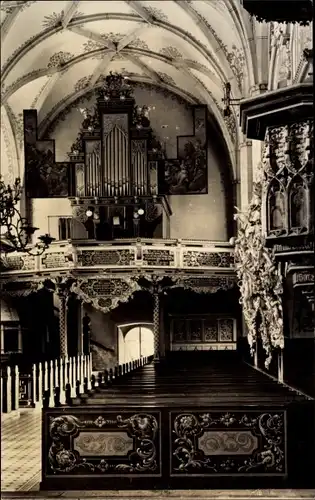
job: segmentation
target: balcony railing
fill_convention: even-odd
[[[43,255],[36,257],[21,253],[11,253],[2,257],[2,276],[18,274],[29,275],[33,273],[69,271],[73,270],[86,272],[90,269],[132,270],[141,269],[168,269],[191,271],[203,271],[234,272],[234,251],[228,242],[220,242],[162,239],[125,239],[108,242],[84,241],[54,243]]]

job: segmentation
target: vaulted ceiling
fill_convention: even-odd
[[[102,77],[110,71],[118,71],[136,81],[149,82],[177,93],[192,102],[206,103],[218,122],[222,121],[223,82],[230,82],[234,99],[246,95],[251,81],[251,62],[248,38],[246,31],[246,13],[242,8],[239,0],[155,1],[116,1],[70,0],[10,1],[1,1],[2,73],[1,81],[2,103],[11,117],[21,115],[24,108],[37,108],[42,132],[59,112],[73,100],[97,85]]]

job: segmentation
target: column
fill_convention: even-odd
[[[22,353],[23,348],[22,343],[22,334],[21,327],[19,324],[18,331],[18,352],[21,353]]]
[[[164,321],[164,317],[163,296],[160,297],[159,308],[159,321],[160,341],[160,354],[161,358],[164,358],[165,356],[166,343],[165,334]]]
[[[141,325],[139,328],[139,357],[141,360],[142,352],[142,336]]]
[[[154,358],[155,360],[159,360],[160,352],[160,316],[159,318],[160,302],[159,293],[155,291],[153,294],[153,322],[154,344]]]
[[[82,300],[78,297],[77,296],[78,313],[77,311],[78,317],[78,337],[77,350],[78,354],[83,354],[84,351],[83,346],[83,311]]]
[[[90,328],[91,320],[87,313],[84,314],[82,321],[83,341],[83,351],[85,355],[89,355],[90,353]]]
[[[4,326],[5,325],[1,324],[1,353],[3,354],[5,352],[4,349]]]
[[[58,289],[59,305],[59,326],[60,348],[60,356],[65,358],[68,354],[68,349],[67,326],[67,293],[65,289]]]
[[[240,186],[241,202],[240,206],[241,210],[246,210],[251,200],[252,192],[253,173],[252,154],[252,141],[246,139],[240,146],[240,178],[241,182]]]

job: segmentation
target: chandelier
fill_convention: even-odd
[[[38,238],[39,242],[32,247],[29,247],[29,239],[31,235],[33,235],[38,228],[31,226],[27,219],[22,217],[16,206],[21,198],[21,182],[19,178],[16,179],[13,186],[7,185],[4,183],[0,174],[0,223],[1,229],[0,240],[3,245],[4,243],[7,251],[11,251],[24,252],[34,256],[41,255],[55,239],[48,234],[43,235]]]

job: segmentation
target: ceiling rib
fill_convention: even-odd
[[[3,6],[3,7],[7,9],[7,8],[11,8],[20,7],[27,3],[25,0],[4,0],[4,1],[0,3],[2,4],[1,7]]]
[[[186,13],[199,28],[208,41],[210,47],[217,47],[216,52],[220,51],[222,53],[224,70],[221,65],[213,58],[212,59],[213,64],[216,70],[221,77],[223,82],[227,80],[231,81],[236,79],[230,67],[230,65],[222,48],[217,41],[202,18],[196,10],[186,1],[179,0],[177,3]],[[234,86],[237,87],[237,85]]]
[[[14,116],[12,116],[12,112],[10,108],[6,105],[4,105],[4,109],[6,113],[11,132],[14,142],[14,146],[17,160],[17,164],[19,169],[19,172],[21,172],[21,165],[20,161],[21,159],[20,150],[23,147],[19,147],[16,130],[14,126]]]
[[[117,53],[114,51],[108,52],[110,53],[105,54],[99,65],[96,68],[93,73],[90,81],[90,85],[92,86],[96,84],[97,79],[101,76],[103,72],[105,72],[111,61]]]
[[[30,50],[36,46],[41,42],[47,39],[62,30],[63,30],[61,23],[60,26],[54,27],[39,34],[31,41],[18,51],[14,58],[12,58],[4,65],[1,77],[1,82],[4,82],[8,74],[24,55]],[[194,39],[190,39],[181,29],[176,27],[173,25],[159,21],[146,13],[146,11],[142,12],[142,18],[154,26],[160,27],[165,30],[168,31],[184,40],[189,42],[191,40],[194,48],[209,60],[210,65],[213,65],[212,57],[207,48]],[[72,19],[67,28],[73,32],[94,40],[97,42],[102,43],[103,41],[102,37],[80,27],[84,23],[92,22],[97,19],[97,20],[108,19],[108,14],[101,14],[85,16],[80,20]],[[113,19],[126,19],[132,18],[132,22],[137,21],[139,24],[139,19],[134,19],[135,15],[122,15],[114,14],[110,17]]]
[[[141,23],[142,24],[129,34],[124,37],[118,44],[117,46],[117,50],[118,52],[134,41],[141,33],[151,27],[150,26],[150,25]]]
[[[151,26],[152,26],[153,19],[151,15],[138,3],[134,1],[130,0],[126,0],[126,2],[130,7],[134,9],[136,13],[140,16]],[[187,70],[187,66],[183,60],[173,58],[173,56],[167,48],[167,51],[171,60],[172,64],[179,70]]]
[[[77,10],[80,3],[80,0],[73,0],[71,1],[70,1],[64,11],[64,15],[62,21],[62,25],[65,30],[75,14]]]
[[[34,107],[36,106],[37,109],[41,109],[41,107],[51,91],[58,80],[60,76],[59,72],[54,73],[56,74],[51,75],[49,79],[38,96],[35,103]]]
[[[13,11],[7,15],[4,21],[1,26],[1,44],[3,44],[7,35],[9,31],[13,25],[19,13],[20,9],[19,7],[15,7]]]
[[[54,74],[50,76],[50,78],[42,90],[38,97],[36,101],[36,105],[38,109],[42,109],[41,108],[49,94],[52,92],[55,85],[60,77],[61,73],[60,68],[57,68],[57,70]],[[67,27],[77,10],[80,2],[80,0],[71,0],[67,5],[64,11],[64,15],[62,20],[62,24],[64,31]]]
[[[147,29],[152,25],[146,24],[142,24],[124,37],[116,44],[112,42],[116,50],[109,54],[108,53],[95,70],[90,81],[90,85],[94,85],[99,77],[101,76],[109,65],[112,60],[114,59],[115,55],[119,53],[131,43],[146,29]],[[125,54],[126,58],[142,69],[145,73],[157,83],[161,82],[162,80],[157,73],[152,70],[138,58],[136,56],[132,56]],[[99,41],[108,47],[108,41],[98,39]],[[81,30],[79,31],[83,34]]]
[[[2,97],[2,103],[6,102],[12,94],[13,94],[23,86],[38,78],[58,72],[64,71],[75,64],[82,62],[90,57],[90,52],[77,56],[61,67],[61,66],[50,68],[45,68],[35,73],[24,75],[26,76],[15,83],[15,84],[9,87]],[[142,61],[138,58],[142,56],[148,57],[170,64],[176,67],[176,63],[172,59],[167,56],[149,51],[144,51],[141,49],[125,48],[121,51],[124,55],[125,59],[128,59],[131,50],[132,51],[131,55],[135,57],[141,65]],[[194,69],[207,76],[211,80],[213,84],[221,88],[220,80],[213,74],[205,68],[197,63],[190,61],[186,62],[188,68]],[[104,44],[104,48],[94,52],[99,53],[104,50],[104,56],[113,50],[107,48]],[[150,68],[144,63],[149,72]]]
[[[104,39],[102,36],[80,27],[76,26],[72,26],[67,28],[69,30],[77,34],[94,41],[95,42],[103,45],[113,50],[114,51],[116,51],[116,45],[111,41],[107,39]]]
[[[134,11],[148,23],[151,24],[153,24],[153,18],[138,2],[129,0],[125,0],[125,3],[131,7]]]
[[[128,54],[127,58],[136,65],[140,67],[143,71],[148,76],[157,84],[164,83],[164,81],[158,74],[158,73],[153,70],[142,61],[136,56],[129,54]]]

